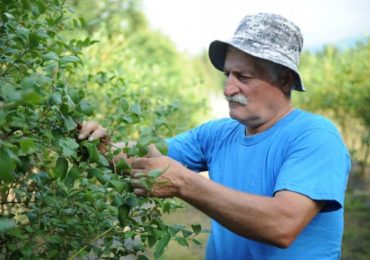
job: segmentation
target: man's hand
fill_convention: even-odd
[[[166,156],[158,156],[160,157],[146,158],[137,158],[132,161],[132,175],[134,176],[139,173],[148,173],[153,170],[159,170],[164,171],[158,178],[151,191],[146,190],[144,187],[138,185],[134,188],[134,192],[138,195],[144,196],[147,195],[164,198],[169,197],[179,196],[180,194],[183,181],[183,177],[188,169],[176,161],[171,159]]]
[[[110,145],[112,150],[119,148],[123,148],[127,146],[129,147],[133,146],[137,143],[133,141],[126,143],[120,142],[122,143],[115,143],[113,144],[109,142],[110,138],[107,134],[107,130],[96,122],[94,121],[88,121],[83,123],[80,129],[80,134],[79,132],[78,138],[81,140],[87,139],[91,141],[98,139],[102,140],[101,141],[98,147],[99,151],[105,154],[108,150],[107,146]],[[162,155],[156,147],[152,144],[148,145],[149,153],[144,157],[158,157]],[[133,158],[128,157],[125,153],[121,152],[113,158],[113,164],[119,161],[119,159],[123,159],[130,164]]]
[[[106,129],[104,128],[96,122],[94,121],[87,121],[81,125],[80,132],[78,136],[78,139],[82,140],[87,139],[90,141],[97,140],[95,139],[100,139],[101,141],[98,147],[99,151],[103,153],[106,153],[108,149],[107,148],[108,143],[109,145],[109,140],[110,138],[108,137]]]
[[[105,128],[104,128],[96,122],[94,121],[88,121],[84,123],[81,126],[80,132],[78,137],[80,140],[87,139],[90,141],[107,137],[107,133]]]
[[[101,141],[99,144],[98,148],[101,153],[106,153],[109,149],[114,150],[120,148],[126,147],[126,143],[119,143],[113,144],[109,142],[110,138],[107,134],[107,133],[106,129],[94,121],[87,121],[81,125],[80,132],[78,136],[79,140],[87,139],[90,141],[97,140],[95,139],[100,139]],[[124,159],[130,166],[132,159],[133,158],[128,158],[128,157],[125,153],[121,152],[120,153],[114,156],[111,162],[111,165],[114,169],[116,163],[121,159]],[[129,145],[133,145],[132,141]],[[110,146],[110,148],[107,147]]]

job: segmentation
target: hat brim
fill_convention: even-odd
[[[260,57],[253,52],[254,51],[249,51],[243,50],[236,45],[229,42],[217,40],[216,40],[212,42],[211,41],[208,52],[209,58],[213,66],[217,69],[221,71],[224,71],[225,59],[226,59],[227,51],[228,47],[230,46],[237,49],[242,52],[246,53],[257,58],[264,59],[263,57]],[[289,68],[290,69],[291,69],[294,75],[294,79],[295,83],[292,89],[299,91],[305,91],[305,89],[303,85],[297,68],[293,68],[284,64],[269,60],[271,62],[273,62]]]

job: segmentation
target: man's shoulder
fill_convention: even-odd
[[[312,138],[317,139],[325,139],[338,140],[343,143],[343,140],[339,130],[333,121],[324,116],[306,111],[297,109],[295,118],[288,124],[287,124],[284,132],[290,138],[287,138],[291,140],[295,139],[300,140],[312,140]]]
[[[338,131],[336,126],[331,120],[324,116],[310,112],[299,109],[296,110],[297,115],[293,121],[292,119],[292,123],[291,125],[292,127],[296,127],[303,131],[317,129],[325,129],[331,131],[337,132]]]

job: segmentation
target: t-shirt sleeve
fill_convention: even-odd
[[[325,201],[326,205],[322,211],[332,211],[343,207],[344,201],[344,197],[350,166],[350,158],[347,150],[338,132],[322,128],[315,128],[304,132],[290,142],[286,151],[286,159],[280,169],[275,186],[274,193],[283,190],[288,190],[300,193],[314,200]]]
[[[214,121],[211,121],[198,127],[186,132],[180,134],[174,137],[170,138],[166,140],[168,145],[168,156],[183,164],[183,165],[192,170],[197,172],[204,171],[208,170],[207,165],[208,160],[207,155],[210,154],[214,144],[212,134],[215,128],[217,128],[218,122]]]

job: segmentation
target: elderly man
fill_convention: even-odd
[[[133,174],[160,168],[166,170],[160,178],[168,180],[163,184],[155,185],[149,196],[180,198],[201,210],[212,218],[212,231],[209,238],[206,254],[206,259],[340,259],[343,228],[343,213],[344,197],[350,165],[349,154],[335,126],[325,118],[294,108],[291,103],[291,90],[305,91],[297,66],[303,43],[301,32],[297,26],[279,15],[262,13],[247,16],[242,20],[231,41],[213,41],[209,48],[209,57],[214,66],[225,73],[226,79],[224,94],[229,103],[230,118],[212,121],[168,140],[169,151],[168,156],[157,156],[150,158],[138,158],[132,162]],[[87,123],[81,131],[81,138],[104,136],[102,128],[95,123]],[[139,195],[148,195],[144,187],[136,187],[134,191]],[[209,170],[210,181],[195,172]],[[151,150],[153,155],[158,155],[158,151]]]

